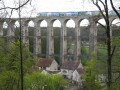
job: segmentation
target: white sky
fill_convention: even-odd
[[[92,11],[97,10],[96,6],[94,6],[91,2],[90,4],[90,0],[31,0],[33,1],[27,4],[29,5],[24,6],[24,8],[22,10],[22,16],[24,17],[28,17],[33,16],[31,17],[36,17],[37,13],[42,12],[61,12],[76,11]],[[1,0],[0,3],[0,8],[3,7],[3,2],[6,7],[8,6],[9,7],[17,7],[18,5],[18,1],[20,0]],[[117,7],[116,8],[120,7],[120,0],[114,0],[114,3]],[[18,12],[14,11],[12,15],[12,17],[18,17]],[[73,23],[71,20],[70,25],[71,23],[70,27]],[[22,3],[25,0],[21,0]],[[87,20],[84,21],[87,22]],[[86,24],[88,23],[83,23]],[[58,24],[58,21],[57,22]],[[44,27],[44,24],[43,25]]]

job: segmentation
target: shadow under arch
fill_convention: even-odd
[[[46,58],[46,54],[47,50],[46,52],[47,48],[47,29],[48,25],[46,20],[42,19],[43,20],[39,20],[38,24],[39,24],[40,35],[41,39],[40,37],[41,41],[41,56],[42,58]]]
[[[54,19],[53,21],[52,19],[53,32],[53,36],[52,36],[54,39],[54,57],[57,62],[60,63],[60,35],[61,27],[61,23],[58,19]]]
[[[84,18],[79,21],[80,31],[81,47],[81,61],[83,65],[87,65],[86,64],[89,59],[89,35],[90,29],[89,31],[90,25],[90,21],[88,19]]]
[[[74,60],[75,52],[75,21],[72,19],[67,19],[65,20],[66,32],[66,36],[65,37],[67,41],[67,54],[65,58],[68,60]]]
[[[111,29],[112,35],[111,33],[112,38],[116,38],[120,36],[120,19],[118,18],[114,18],[111,23]]]
[[[107,49],[106,45],[107,41],[106,43],[107,36],[105,27],[106,25],[104,18],[100,18],[98,21],[97,25],[96,23],[97,29],[97,53],[98,59],[102,59],[104,55],[105,57],[107,54]]]

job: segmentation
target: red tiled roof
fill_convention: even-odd
[[[61,69],[64,69],[73,70],[77,69],[80,63],[80,61],[65,61],[62,66]]]
[[[76,69],[79,74],[82,74],[86,72],[85,69],[81,68],[78,68]]]
[[[37,64],[38,67],[49,67],[52,63],[54,59],[52,58],[40,58],[40,59]]]

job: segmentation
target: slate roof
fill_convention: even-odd
[[[38,67],[49,67],[52,63],[54,59],[52,58],[40,58],[40,59],[37,64]]]
[[[73,70],[77,69],[80,63],[80,61],[65,61],[61,67],[61,69],[64,69]]]
[[[82,74],[86,72],[85,69],[81,68],[78,68],[76,69],[79,74]]]

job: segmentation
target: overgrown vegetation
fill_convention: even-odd
[[[23,43],[22,42],[23,51],[22,49],[23,57],[23,68],[24,84],[24,89],[26,90],[30,89],[31,90],[58,90],[58,89],[62,90],[68,86],[67,82],[65,81],[61,75],[57,75],[45,74],[40,73],[40,72],[35,65],[38,59],[35,57],[33,55]],[[20,76],[20,56],[19,49],[18,49],[20,44],[19,41],[15,42],[9,46],[6,45],[6,41],[2,39],[0,39],[0,90],[21,90],[21,86],[20,81],[21,83]],[[37,70],[37,72],[34,72],[34,68],[36,68]]]

